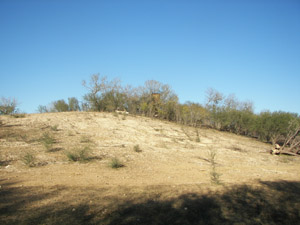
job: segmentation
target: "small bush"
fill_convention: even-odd
[[[220,179],[221,174],[216,172],[215,168],[213,165],[212,170],[210,174],[211,181],[212,183],[217,185],[221,185],[222,183]]]
[[[200,142],[200,137],[198,129],[196,129],[196,137],[195,142]]]
[[[58,131],[58,125],[57,124],[53,126],[51,126],[51,130],[54,131]]]
[[[209,161],[211,164],[211,170],[210,175],[211,183],[218,185],[221,185],[222,183],[220,179],[221,174],[216,171],[216,151],[214,150],[210,147],[209,150]]]
[[[233,148],[232,149],[233,151],[244,152],[244,150],[240,147],[235,145],[231,147]]]
[[[215,151],[211,149],[209,151],[209,160],[211,164],[211,165],[215,166],[216,162],[215,161],[216,155],[216,151]]]
[[[125,166],[120,162],[118,158],[113,158],[110,163],[111,164],[109,164],[111,168],[116,169],[123,167]]]
[[[47,131],[46,133],[44,133],[42,138],[40,140],[41,143],[43,144],[47,151],[51,151],[52,147],[55,142],[55,139],[52,137],[50,135]]]
[[[87,136],[82,136],[80,140],[81,143],[90,143],[93,141]]]
[[[66,155],[70,161],[77,162],[86,162],[91,160],[92,159],[89,155],[90,148],[89,147],[85,147],[82,149],[76,149],[70,152],[67,152]]]
[[[141,150],[139,145],[135,145],[133,149],[134,149],[135,152],[142,152],[142,150]]]
[[[30,153],[26,153],[26,154],[23,158],[22,160],[25,164],[26,165],[30,167],[32,167],[36,166],[35,161],[35,157],[34,155]]]
[[[193,140],[186,130],[185,130],[183,126],[181,128],[183,132],[187,137],[190,141],[194,141]]]
[[[15,118],[25,118],[26,116],[26,114],[24,113],[17,113],[10,115]]]
[[[18,103],[17,102],[13,97],[13,99],[9,98],[5,98],[3,96],[0,100],[0,114],[7,115],[16,113],[18,111],[17,108]]]

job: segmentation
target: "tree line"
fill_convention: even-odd
[[[249,101],[239,101],[235,95],[226,96],[214,89],[208,89],[206,93],[206,102],[203,104],[192,102],[180,103],[178,97],[169,85],[153,80],[146,81],[144,85],[139,87],[123,86],[120,80],[116,79],[110,80],[107,77],[96,74],[91,76],[90,81],[83,81],[83,85],[87,91],[81,102],[75,97],[68,98],[67,102],[63,99],[55,101],[46,107],[41,105],[37,108],[40,113],[49,112],[82,111],[114,112],[116,110],[125,110],[131,114],[157,118],[174,122],[184,125],[196,127],[208,127],[241,135],[258,138],[259,140],[273,143],[283,142],[291,131],[300,125],[300,119],[299,114],[280,111],[273,112],[265,111],[258,114],[254,114],[253,103]],[[0,103],[0,114],[7,114],[3,108]]]

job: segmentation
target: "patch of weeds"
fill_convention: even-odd
[[[3,160],[3,158],[0,154],[0,167],[3,166],[4,166],[8,165],[9,161],[5,160]]]
[[[231,149],[234,151],[243,152],[244,152],[244,150],[238,146],[234,145],[234,147],[233,145]]]
[[[52,137],[50,135],[47,131],[46,134],[45,132],[40,140],[41,143],[43,144],[47,151],[51,151],[52,148],[54,143],[55,143],[55,139]]]
[[[70,152],[67,152],[66,155],[70,161],[77,162],[81,162],[81,163],[90,161],[93,158],[89,156],[90,148],[86,146],[87,147],[85,147],[81,149],[76,149]]]
[[[118,118],[119,116],[119,114],[115,112],[114,111],[113,116]]]
[[[26,116],[26,114],[24,113],[18,113],[10,115],[15,118],[25,118]]]
[[[200,137],[198,129],[196,127],[196,137],[195,142],[200,142]]]
[[[183,132],[188,138],[190,141],[194,141],[193,140],[186,130],[185,130],[183,126],[181,128]]]
[[[27,134],[20,134],[19,136],[22,141],[26,143],[28,143],[28,138]]]
[[[22,160],[25,164],[26,165],[29,167],[35,167],[36,165],[35,161],[36,159],[34,155],[28,152],[23,156]]]
[[[119,168],[124,167],[124,164],[121,163],[119,159],[115,157],[116,158],[114,158],[110,161],[109,166],[114,169],[118,169]]]
[[[51,125],[51,130],[54,131],[58,131],[58,125],[57,124],[52,126]]]
[[[80,142],[83,143],[91,143],[92,141],[90,138],[90,137],[83,135],[85,136],[81,136]]]
[[[217,172],[216,171],[215,167],[213,167],[210,173],[210,178],[212,183],[218,185],[222,185],[222,181],[221,183],[220,178],[221,174]]]
[[[210,148],[209,149],[209,160],[211,164],[211,165],[215,166],[216,164],[216,160],[215,162],[216,156],[216,151]]]
[[[138,152],[142,152],[142,150],[141,150],[139,145],[135,145],[133,148],[134,151],[140,153]]]
[[[220,179],[221,174],[216,171],[216,151],[211,148],[209,148],[209,161],[211,164],[210,178],[212,183],[218,185],[222,185],[222,183]]]

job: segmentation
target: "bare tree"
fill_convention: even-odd
[[[17,112],[17,105],[18,105],[17,101],[13,98],[6,98],[2,97],[0,101],[0,114],[9,115],[7,114],[12,114]]]
[[[295,120],[290,123],[289,130],[288,134],[283,145],[280,149],[280,152],[287,152],[285,151],[296,153],[294,152],[298,153],[300,150],[299,151],[300,145],[300,137],[299,139],[300,131],[300,127],[299,123]]]
[[[88,105],[90,110],[99,111],[112,111],[119,107],[123,107],[124,97],[123,93],[122,92],[122,87],[119,79],[115,79],[111,81],[108,80],[106,76],[101,76],[100,78],[99,74],[95,74],[91,76],[91,78],[89,84],[87,84],[85,80],[82,83],[84,87],[88,89],[89,93],[84,96],[84,100],[86,101]]]
[[[213,108],[218,106],[222,103],[224,99],[224,95],[216,90],[212,88],[209,88],[206,92],[207,96],[206,94],[206,105],[208,106],[212,106]]]

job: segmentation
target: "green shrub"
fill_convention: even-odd
[[[209,160],[211,164],[211,168],[210,177],[212,183],[217,185],[221,185],[222,183],[220,179],[221,174],[216,171],[216,151],[214,150],[210,147],[209,150]]]
[[[51,130],[54,131],[58,131],[58,125],[57,124],[52,126],[51,125]]]
[[[81,149],[76,149],[70,152],[67,152],[66,155],[70,161],[77,162],[87,162],[91,160],[92,159],[89,155],[90,148],[89,147],[85,147]]]
[[[53,104],[54,110],[57,112],[65,112],[69,111],[69,105],[65,102],[66,101],[62,99],[60,100],[54,101]]]
[[[220,179],[221,174],[217,172],[216,171],[215,167],[213,166],[211,171],[210,174],[211,181],[212,183],[217,185],[221,185],[222,183]]]
[[[135,145],[133,149],[134,149],[135,152],[142,152],[142,150],[141,150],[139,145]]]
[[[50,135],[47,131],[46,133],[44,133],[42,138],[40,140],[41,143],[43,144],[47,151],[51,151],[52,148],[54,143],[55,143],[55,139],[52,137]]]
[[[35,156],[32,154],[28,152],[29,153],[27,153],[23,156],[22,160],[25,164],[26,165],[30,167],[32,167],[36,166],[35,160]]]
[[[125,166],[120,162],[118,158],[117,159],[116,157],[112,159],[109,165],[110,165],[111,168],[116,169],[123,167]]]

